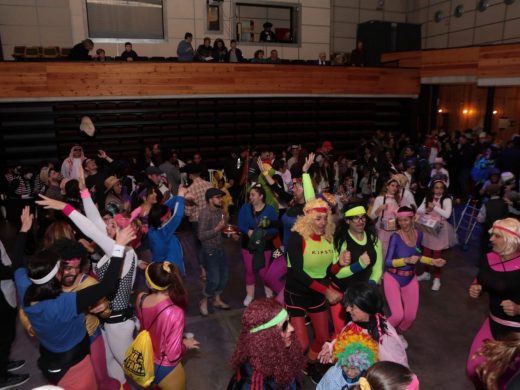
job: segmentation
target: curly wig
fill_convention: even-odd
[[[262,299],[253,301],[245,310],[242,317],[242,329],[234,352],[231,359],[231,364],[234,371],[239,371],[240,367],[247,363],[251,364],[253,370],[261,374],[263,378],[272,378],[276,382],[280,389],[287,389],[300,374],[306,363],[303,351],[294,334],[292,336],[292,344],[286,348],[280,329],[275,326],[252,334],[250,330],[269,321],[277,315],[283,307],[274,299]]]
[[[362,328],[355,323],[351,323],[339,334],[334,345],[333,355],[334,359],[338,361],[340,365],[356,369],[361,373],[365,371],[378,360],[378,343]]]
[[[304,209],[304,216],[299,216],[291,230],[300,234],[305,239],[310,238],[314,233],[312,226],[313,226],[313,219],[315,215],[323,212],[315,209],[326,209],[328,218],[324,238],[332,243],[334,232],[334,224],[328,204],[323,199],[314,199],[306,202]]]

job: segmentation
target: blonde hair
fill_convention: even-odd
[[[502,376],[514,361],[520,354],[520,334],[516,333],[509,333],[500,341],[492,340],[488,340],[480,347],[474,357],[481,356],[486,359],[484,363],[477,368],[477,372],[480,378],[488,390],[498,390],[499,388],[498,383]]]
[[[505,245],[503,253],[498,253],[501,255],[508,255],[514,253],[520,249],[520,222],[513,218],[506,218],[501,220],[497,220],[493,225],[489,232],[491,234],[493,233],[503,238],[505,242]],[[517,236],[501,229],[494,229],[495,226],[501,227],[509,230],[517,234]]]
[[[334,224],[332,218],[331,211],[327,204],[324,200],[320,199],[313,199],[306,203],[304,207],[304,216],[299,216],[291,230],[300,234],[304,239],[308,239],[314,234],[313,225],[313,218],[315,214],[319,213],[314,209],[321,208],[327,208],[327,224],[324,236],[325,239],[332,242],[333,238],[334,230]]]

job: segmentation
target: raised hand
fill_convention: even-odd
[[[86,186],[85,179],[84,170],[82,166],[80,166],[79,169],[79,181],[78,179],[79,185],[79,189],[82,190],[86,189],[87,188]]]
[[[134,240],[135,240],[136,236],[134,229],[131,224],[125,228],[118,230],[116,234],[116,244],[120,245],[125,246]]]
[[[313,153],[309,153],[309,154],[305,160],[305,162],[302,168],[302,171],[306,174],[314,162],[315,156],[315,154]]]
[[[37,200],[35,203],[39,205],[44,207],[45,209],[62,210],[66,207],[66,203],[47,197],[42,194],[39,194],[40,198],[42,198],[41,200]]]
[[[20,232],[26,233],[27,232],[31,229],[34,217],[34,215],[30,213],[30,207],[26,205],[23,209],[20,217],[21,221],[21,225]]]

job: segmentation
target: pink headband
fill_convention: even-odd
[[[314,212],[323,213],[328,213],[329,209],[325,207],[315,207],[317,208],[313,208],[306,210],[306,213]]]
[[[407,386],[406,390],[419,390],[419,381],[416,375],[414,373],[412,379],[412,380],[410,384]]]
[[[520,238],[520,234],[519,234],[512,230],[495,224],[495,225],[492,226],[492,229],[496,229],[504,231],[518,238]]]
[[[71,259],[63,260],[63,263],[67,263],[65,264],[72,266],[76,266],[80,265],[81,261],[79,258],[73,258]]]
[[[415,214],[414,212],[410,211],[401,211],[396,214],[396,217],[399,218],[413,217]]]

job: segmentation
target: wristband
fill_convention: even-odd
[[[81,189],[80,194],[81,198],[84,199],[90,198],[90,193],[88,189],[86,188],[82,190]]]
[[[267,176],[269,176],[269,172],[268,171],[264,171],[263,170],[262,175]]]
[[[67,203],[62,211],[67,217],[74,211],[75,211],[74,207]]]
[[[112,254],[111,257],[116,257],[123,258],[124,256],[125,247],[121,245],[117,244],[115,244],[113,248]]]

